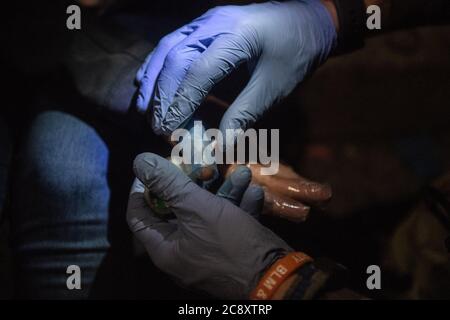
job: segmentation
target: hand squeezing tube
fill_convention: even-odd
[[[189,177],[193,181],[198,184],[206,183],[215,179],[218,177],[218,172],[216,164],[206,164],[205,162],[195,163],[193,153],[198,152],[202,153],[205,143],[202,139],[204,130],[203,125],[198,132],[194,130],[194,121],[190,119],[184,127],[189,131],[188,139],[191,139],[190,143],[193,151],[190,156],[191,160],[190,163],[181,163],[179,164],[172,161],[170,157],[168,159]],[[171,210],[163,200],[159,199],[157,195],[150,194],[147,188],[145,188],[144,197],[147,203],[154,213],[162,217],[169,218],[171,214]],[[200,150],[193,150],[197,147],[198,149],[200,145]]]

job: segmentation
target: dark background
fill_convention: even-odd
[[[450,166],[450,26],[425,26],[375,35],[368,38],[364,48],[347,55],[332,58],[309,79],[301,85],[259,125],[281,129],[281,158],[291,164],[302,176],[331,184],[334,192],[333,198],[325,210],[313,212],[309,221],[300,225],[270,218],[262,220],[295,248],[319,256],[327,256],[348,267],[351,287],[374,298],[450,298],[450,287],[439,291],[432,288],[450,278],[432,277],[432,267],[422,267],[423,260],[416,254],[404,259],[409,263],[398,262],[391,254],[395,243],[394,237],[410,218],[430,214],[420,207],[424,187],[445,176]],[[3,8],[2,48],[3,101],[0,110],[12,125],[14,135],[19,141],[30,103],[41,90],[52,90],[57,94],[66,90],[72,90],[70,82],[54,84],[55,74],[60,74],[61,59],[71,39],[65,36],[65,16],[56,13],[65,11],[65,2],[45,2],[5,4]],[[149,22],[154,31],[147,39],[154,44],[162,35],[203,12],[212,3],[195,1],[189,3],[170,1],[155,4],[130,1],[114,8],[107,14],[122,22],[126,17],[145,14],[150,16]],[[137,258],[135,296],[142,298],[192,298],[197,296],[179,288],[152,266],[147,257]],[[0,297],[8,298],[13,295],[11,256],[8,247],[8,216],[15,213],[5,211],[1,218],[0,247]],[[372,263],[387,266],[383,278],[383,291],[373,293],[365,290],[365,268]],[[434,243],[425,230],[397,236],[405,246],[400,252],[425,251],[423,243]],[[240,81],[235,81],[233,87],[217,91],[222,99],[230,102]],[[438,253],[443,257],[438,261],[444,269],[450,266],[446,250],[438,248]],[[424,277],[429,288],[417,291],[414,284]],[[145,289],[155,286],[155,282],[161,284],[158,291]],[[140,36],[138,22],[131,29]],[[426,217],[422,227],[428,230]]]

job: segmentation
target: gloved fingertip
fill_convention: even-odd
[[[183,119],[176,119],[178,120],[172,119],[168,120],[166,114],[166,118],[161,121],[160,125],[160,129],[163,134],[167,136],[171,135],[173,131],[174,131],[179,128],[182,128]]]
[[[227,131],[228,130],[232,130],[239,129],[235,127],[234,123],[232,123],[224,118],[220,121],[219,129],[224,135]]]
[[[145,187],[142,182],[138,179],[136,178],[133,182],[131,189],[130,194],[135,193],[144,193]]]
[[[145,74],[146,66],[141,66],[137,72],[136,75],[135,80],[135,82],[139,87]]]
[[[158,158],[162,158],[155,154],[151,153],[144,153],[137,155],[133,163],[133,170],[137,178],[146,186],[147,181],[151,179],[154,171],[157,166],[158,162]]]
[[[224,152],[232,151],[234,149],[240,134],[242,134],[244,130],[246,130],[247,127],[243,124],[234,121],[230,121],[222,119],[221,123],[220,124],[219,129],[224,137],[227,139],[223,139],[223,143],[220,151],[225,150]]]
[[[142,64],[136,73],[136,75],[135,79],[137,84],[140,84],[146,74],[146,72],[149,66],[149,64],[153,55],[154,51],[153,51],[149,53],[145,59],[144,63]]]
[[[238,166],[225,181],[219,189],[217,195],[226,199],[238,206],[251,180],[251,173],[250,169],[244,166]]]
[[[136,156],[135,160],[134,161],[134,168],[138,169],[144,166],[153,166],[153,160],[156,155],[152,153],[146,152],[147,153],[142,153]]]
[[[254,184],[253,184],[249,186],[246,192],[247,193],[249,194],[249,198],[250,197],[256,201],[259,201],[264,200],[264,190],[261,186]]]
[[[137,109],[141,111],[145,111],[147,108],[147,104],[146,106],[145,100],[142,94],[140,93],[139,92],[136,101],[136,105]]]
[[[233,172],[230,177],[231,180],[233,185],[236,186],[248,185],[251,180],[252,174],[251,170],[248,167],[240,165]]]
[[[161,129],[161,120],[154,112],[153,115],[151,118],[151,124],[153,132],[157,135],[162,135],[163,133]]]
[[[159,129],[160,134],[164,136],[170,136],[174,130],[178,129],[177,128],[176,126],[164,124],[164,121],[163,121],[160,126]]]
[[[251,184],[247,189],[244,194],[240,205],[241,209],[253,216],[254,218],[258,219],[262,211],[264,204],[265,193],[263,188],[260,186],[255,184]]]

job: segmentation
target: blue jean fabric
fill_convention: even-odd
[[[132,293],[122,283],[132,283],[130,269],[127,263],[131,258],[130,236],[126,229],[125,213],[128,190],[132,180],[131,163],[135,154],[128,146],[132,143],[119,131],[109,124],[99,125],[62,111],[50,110],[37,113],[31,122],[18,153],[16,168],[13,181],[11,206],[12,244],[15,259],[16,283],[16,295],[21,298],[79,298],[98,297],[102,298],[127,297]],[[68,290],[66,283],[68,276],[66,270],[69,265],[78,265],[81,270],[81,290]],[[95,287],[99,282],[101,289],[96,291]],[[114,292],[114,288],[121,288],[122,292]],[[101,268],[109,270],[105,276]],[[122,251],[117,259],[117,251]]]
[[[98,45],[89,37],[78,43],[71,59],[75,70],[88,70],[71,79],[82,92],[106,92],[107,96],[86,96],[78,101],[66,96],[62,91],[60,83],[48,85],[42,102],[39,98],[36,106],[31,106],[30,114],[19,116],[21,123],[23,118],[31,118],[21,131],[20,141],[15,141],[14,161],[10,176],[9,209],[11,224],[11,247],[14,259],[14,280],[15,296],[19,298],[63,299],[96,298],[136,298],[167,298],[186,297],[181,289],[170,283],[168,278],[150,264],[148,258],[140,265],[136,266],[132,245],[132,236],[126,222],[126,211],[129,189],[133,180],[132,163],[136,154],[147,151],[168,155],[168,147],[154,136],[144,117],[134,114],[125,108],[118,114],[109,114],[114,108],[105,109],[101,102],[113,100],[117,102],[116,96],[108,96],[110,91],[117,95],[117,90],[108,90],[117,84],[117,79],[133,79],[136,70],[139,66],[139,59],[130,59],[136,66],[124,68],[115,59],[122,57],[118,52],[121,45],[114,37],[100,35],[96,33],[94,39],[112,46],[114,50],[105,50],[108,46]],[[66,283],[69,276],[66,272],[69,265],[78,265],[81,271],[81,290],[68,290]],[[136,24],[137,19],[122,19],[122,25]],[[147,23],[152,19],[141,19],[150,32],[154,26]],[[111,75],[92,82],[95,75]],[[149,285],[158,286],[158,291],[147,290]],[[92,60],[108,62],[88,65]],[[122,68],[132,76],[124,77]],[[123,39],[124,48],[131,42]],[[0,164],[0,180],[4,171]],[[127,122],[127,131],[122,126],[123,122]],[[0,198],[6,194],[0,188]],[[155,22],[161,31],[165,28]],[[133,90],[123,90],[126,95]],[[115,74],[111,68],[119,69]]]

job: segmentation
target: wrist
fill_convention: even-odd
[[[294,276],[296,271],[300,268],[311,263],[313,259],[307,255],[301,252],[290,252],[283,257],[275,261],[262,276],[250,295],[250,299],[255,300],[269,300],[278,298],[280,295],[294,283],[296,278]]]
[[[295,275],[295,278],[290,281],[290,285],[285,287],[282,293],[285,300],[310,300],[315,299],[319,296],[321,292],[325,291],[333,274],[330,270],[320,268],[314,261],[298,269]]]
[[[286,280],[274,294],[272,300],[281,300],[288,299],[289,293],[297,286],[300,279],[299,275],[296,273],[294,273],[286,279]]]
[[[315,260],[300,252],[292,252],[274,262],[264,274],[261,278],[258,284],[251,294],[250,298],[254,300],[306,300],[327,298],[326,294],[339,292],[342,297],[345,298],[339,291],[345,286],[347,276],[345,268],[341,265],[337,264],[330,260],[322,258]],[[284,270],[285,277],[283,278],[275,272],[277,270]],[[295,258],[299,263],[289,265],[289,260]]]

